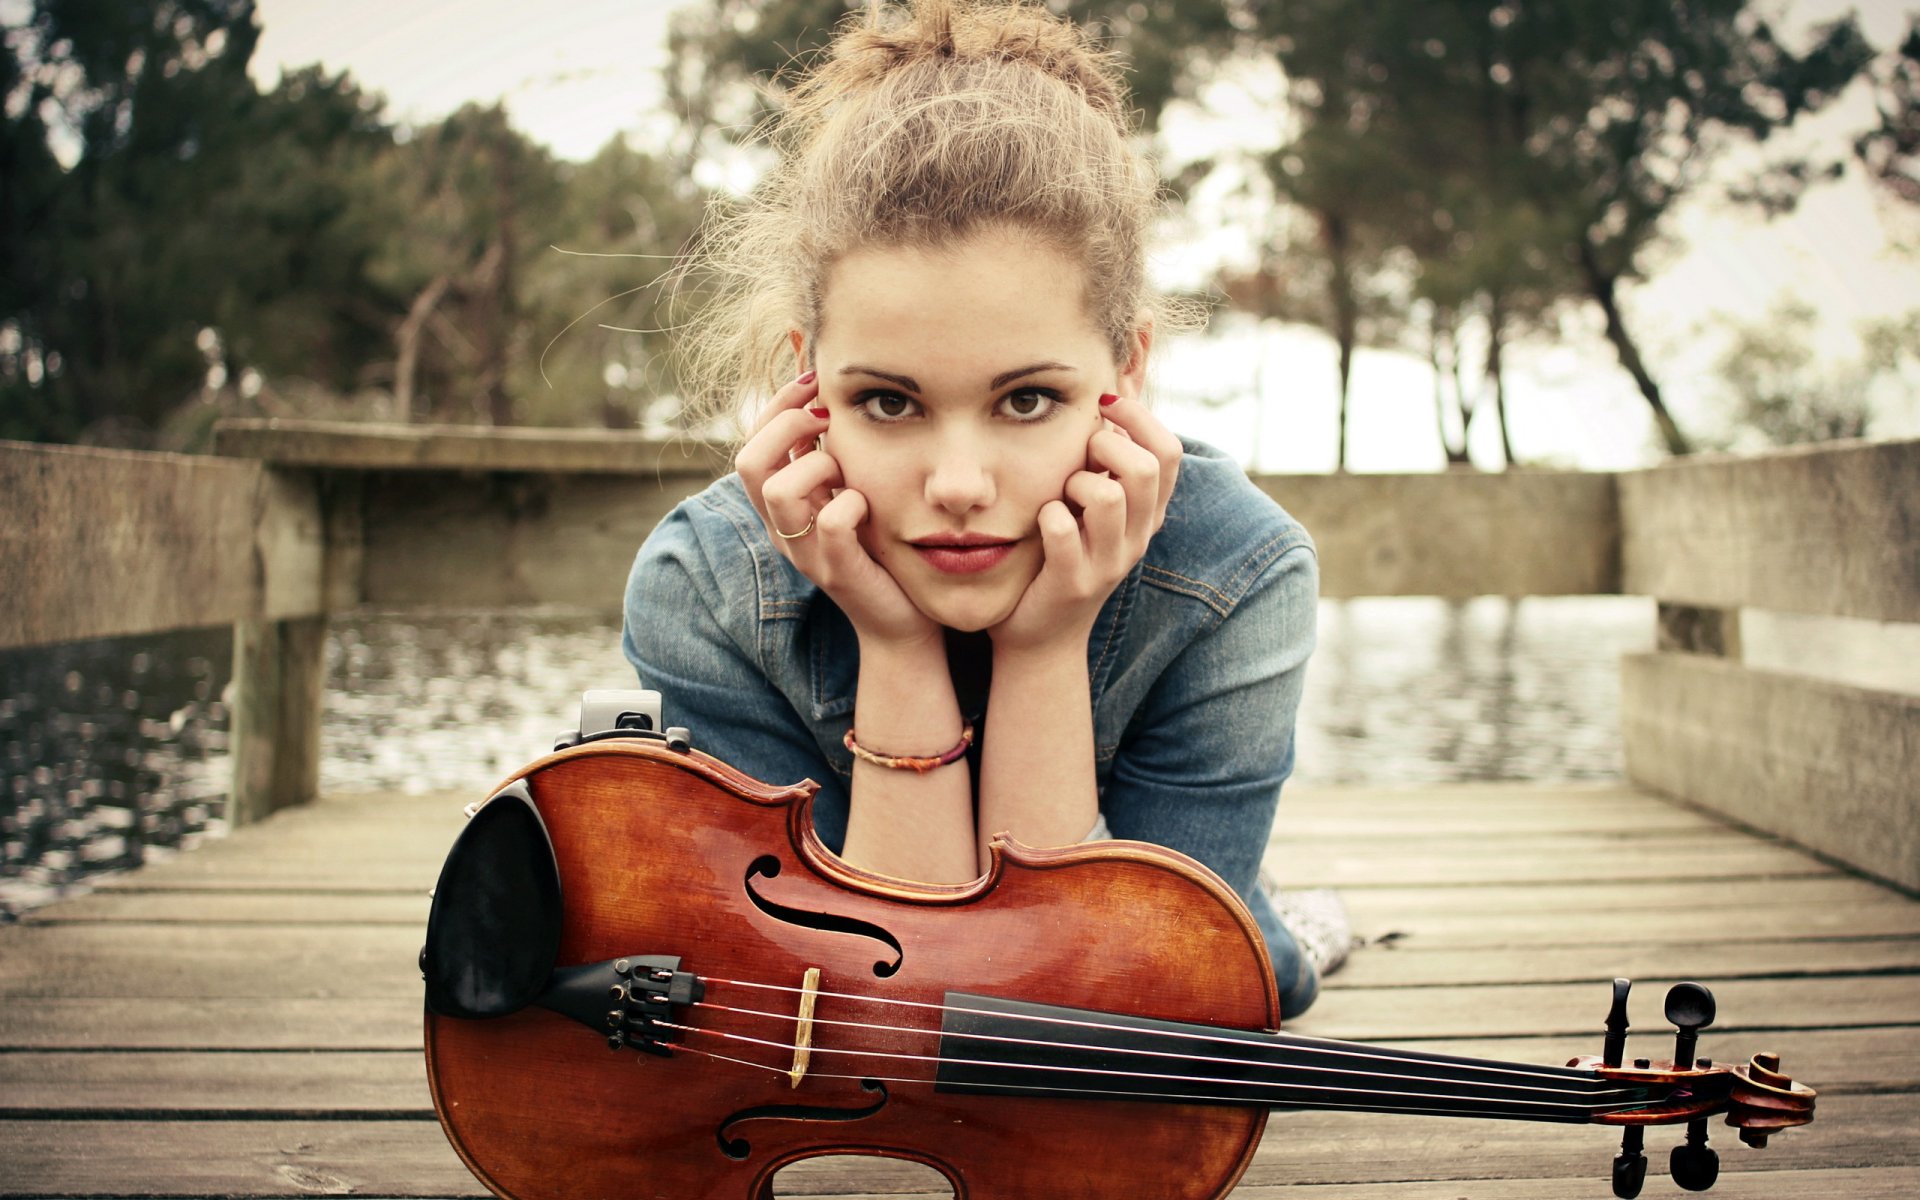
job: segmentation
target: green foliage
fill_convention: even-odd
[[[1860,330],[1861,354],[1845,362],[1816,350],[1819,315],[1810,305],[1791,300],[1778,305],[1761,321],[1730,324],[1730,337],[1715,366],[1728,404],[1727,431],[1713,443],[1722,449],[1750,449],[1867,436],[1875,420],[1875,395],[1907,388],[1902,372],[1920,364],[1920,311],[1890,320],[1866,323]]]
[[[1856,139],[1854,151],[1869,172],[1891,194],[1907,204],[1920,205],[1920,14],[1913,14],[1900,45],[1880,59],[1870,71],[1878,119],[1877,124]]]
[[[257,365],[339,380],[381,335],[357,267],[370,256],[373,231],[354,221],[337,179],[345,163],[366,156],[385,136],[374,102],[344,80],[309,72],[262,96],[245,72],[259,31],[245,0],[171,0],[158,4],[112,0],[40,0],[8,35],[5,151],[9,167],[0,294],[0,436],[149,444],[172,410],[200,389],[210,367],[208,346],[223,343],[231,378]]]

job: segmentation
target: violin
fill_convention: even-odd
[[[1646,1176],[1645,1126],[1686,1124],[1669,1163],[1680,1187],[1704,1191],[1718,1174],[1707,1121],[1721,1113],[1750,1145],[1812,1119],[1815,1092],[1784,1075],[1770,1053],[1737,1065],[1694,1058],[1696,1033],[1714,1018],[1712,995],[1695,983],[1675,987],[1666,1007],[1680,1034],[1671,1059],[1625,1061],[1627,980],[1616,980],[1602,1053],[1551,1067],[1395,1049],[1280,1033],[1278,994],[1263,939],[1240,899],[1199,863],[1166,848],[1120,841],[1038,850],[996,838],[985,875],[968,885],[919,885],[867,873],[832,854],[812,830],[813,783],[770,786],[692,748],[684,729],[657,733],[646,723],[586,737],[528,766],[470,813],[438,879],[421,964],[426,984],[425,1055],[435,1109],[452,1145],[482,1184],[512,1200],[630,1197],[770,1199],[777,1170],[824,1153],[887,1156],[923,1163],[944,1174],[962,1200],[1125,1196],[1152,1178],[1156,1195],[1197,1199],[1224,1196],[1247,1168],[1272,1109],[1328,1109],[1624,1126],[1613,1194],[1634,1197]]]

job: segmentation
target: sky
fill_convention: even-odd
[[[506,0],[257,0],[263,31],[253,70],[265,87],[283,70],[319,61],[386,95],[393,118],[429,122],[470,101],[503,101],[515,125],[562,157],[583,160],[614,136],[629,133],[643,150],[658,135],[667,19],[691,0],[576,0],[543,8]],[[1706,202],[1690,203],[1676,215],[1673,240],[1651,281],[1628,289],[1623,305],[1683,427],[1704,429],[1716,422],[1723,403],[1709,376],[1729,319],[1758,320],[1783,298],[1805,301],[1822,315],[1822,349],[1838,364],[1857,352],[1857,323],[1920,309],[1920,262],[1888,247],[1890,227],[1909,245],[1920,245],[1920,214],[1887,206],[1856,174],[1812,193],[1792,217],[1771,221]],[[1154,372],[1156,399],[1175,428],[1230,449],[1251,469],[1322,472],[1333,465],[1336,420],[1334,343],[1316,331],[1226,320],[1206,340],[1163,343]],[[1509,390],[1511,436],[1523,461],[1609,470],[1642,465],[1655,458],[1648,408],[1618,364],[1592,312],[1578,312],[1560,339],[1515,347]],[[1356,470],[1429,470],[1442,465],[1429,369],[1416,355],[1363,349],[1356,359],[1349,415],[1349,465]],[[1892,45],[1914,5],[1896,0],[1794,0],[1779,27],[1791,32],[1854,7],[1875,46]],[[1235,118],[1272,100],[1257,84],[1223,91],[1224,119],[1192,118],[1178,134],[1185,146],[1270,123]],[[1797,136],[1837,146],[1872,116],[1867,96],[1858,87]],[[1920,435],[1920,380],[1885,396],[1875,433]],[[1199,237],[1162,253],[1159,275],[1171,281],[1220,249]],[[1485,420],[1473,430],[1476,462],[1497,462],[1497,431]]]

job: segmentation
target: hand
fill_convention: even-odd
[[[1140,559],[1164,520],[1183,452],[1179,440],[1137,399],[1121,398],[1101,408],[1105,421],[1089,440],[1086,468],[1075,472],[1064,484],[1064,499],[1047,502],[1037,514],[1045,562],[1012,613],[990,631],[996,650],[1031,649],[1070,639],[1081,654],[1104,600]]]
[[[773,546],[833,599],[850,620],[865,646],[877,640],[901,645],[940,640],[940,627],[914,606],[889,573],[872,558],[858,540],[858,530],[869,512],[864,495],[846,487],[838,462],[818,443],[829,425],[812,371],[777,391],[734,461],[750,500],[771,533]]]

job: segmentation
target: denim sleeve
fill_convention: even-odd
[[[1184,852],[1210,867],[1242,897],[1251,897],[1283,784],[1293,766],[1295,718],[1302,692],[1306,661],[1314,644],[1318,578],[1314,548],[1304,542],[1280,554],[1224,620],[1186,646],[1154,685],[1116,757],[1100,805],[1115,837],[1152,842]]]
[[[625,592],[623,650],[642,686],[662,692],[664,722],[689,728],[695,747],[766,783],[789,784],[809,777],[822,785],[821,804],[841,790],[804,721],[760,665],[762,626],[754,563],[744,547],[729,547],[725,540],[739,538],[723,518],[714,517],[704,538],[684,505],[661,523],[640,549]]]

